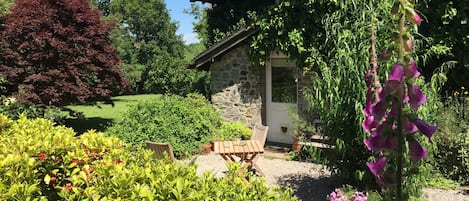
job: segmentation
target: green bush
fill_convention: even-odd
[[[90,131],[76,138],[72,129],[61,126],[54,126],[52,122],[44,119],[28,120],[23,114],[18,121],[13,121],[4,116],[0,116],[0,200],[294,200],[291,196],[291,190],[283,192],[277,189],[272,190],[260,179],[246,175],[236,176],[236,167],[232,168],[225,178],[215,179],[213,175],[206,173],[201,177],[196,176],[196,167],[179,164],[167,160],[157,160],[151,151],[138,148],[134,149],[115,137],[106,137],[101,133]],[[244,176],[248,176],[248,180],[244,180]]]
[[[63,124],[66,116],[60,109],[54,106],[47,106],[42,104],[32,105],[24,104],[26,103],[17,102],[15,98],[11,97],[6,97],[2,96],[0,99],[1,103],[0,104],[0,113],[5,115],[12,119],[19,119],[20,114],[24,114],[29,118],[43,118],[51,120],[59,124]]]
[[[205,98],[200,95],[190,94],[186,98],[179,96],[162,96],[148,101],[138,102],[130,106],[128,110],[123,114],[121,119],[108,129],[108,133],[112,134],[135,146],[145,146],[144,141],[148,140],[158,142],[170,142],[173,147],[175,156],[178,157],[198,152],[200,144],[206,143],[213,138],[213,134],[220,126],[222,121],[220,116]]]
[[[239,139],[246,140],[251,138],[252,132],[252,130],[243,124],[239,122],[223,122],[220,129],[217,131],[218,135],[215,137],[219,137],[221,139],[230,139],[228,140]]]
[[[439,127],[438,131],[435,135],[434,141],[436,142],[438,149],[435,155],[435,164],[442,174],[448,178],[463,184],[469,184],[469,122],[463,118],[459,102],[450,99],[444,108],[442,108],[436,120]],[[466,106],[465,110],[469,110]]]

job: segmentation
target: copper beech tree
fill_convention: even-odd
[[[6,79],[4,95],[12,95],[22,101],[33,103],[41,103],[51,105],[61,105],[69,103],[110,99],[114,92],[128,89],[128,83],[117,66],[120,61],[117,51],[113,47],[109,35],[113,25],[100,20],[100,15],[99,11],[92,9],[87,0],[17,0],[11,12],[2,17],[3,24],[0,25],[0,74]]]

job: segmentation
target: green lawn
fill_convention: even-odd
[[[66,107],[77,112],[81,112],[85,115],[85,119],[81,119],[71,118],[66,120],[66,125],[75,129],[76,132],[81,133],[89,129],[95,129],[99,131],[104,131],[107,126],[111,124],[115,121],[119,120],[122,114],[126,109],[128,105],[137,101],[148,100],[159,96],[161,95],[155,94],[142,94],[138,95],[118,96],[112,98],[113,104],[101,102],[95,104],[85,105],[71,105]]]

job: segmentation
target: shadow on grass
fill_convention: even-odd
[[[342,181],[338,176],[322,177],[316,178],[308,175],[296,174],[290,174],[280,177],[278,180],[278,184],[282,187],[288,187],[294,189],[294,195],[298,197],[298,200],[307,201],[322,201],[327,200],[327,196],[336,188],[341,187]]]
[[[93,129],[97,131],[103,132],[113,121],[112,119],[108,119],[96,117],[92,117],[94,118],[76,119],[66,119],[65,122],[65,126],[73,128],[77,134],[77,135],[81,135],[82,134],[88,130]]]

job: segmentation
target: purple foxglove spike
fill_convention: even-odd
[[[430,142],[432,143],[431,137],[436,131],[438,127],[436,126],[432,126],[428,124],[424,121],[418,118],[417,118],[414,123],[420,131],[421,132],[426,136],[427,136]]]
[[[384,156],[381,157],[373,163],[371,162],[366,162],[366,164],[374,176],[380,175],[383,171],[387,161],[387,158]]]
[[[403,81],[402,80],[404,74],[404,70],[402,65],[398,64],[396,64],[392,69],[390,73],[388,78],[388,82],[391,81],[398,81],[399,83]]]
[[[413,139],[409,141],[409,155],[412,161],[415,163],[421,160],[422,159],[427,157],[427,149],[419,144],[417,140]]]
[[[383,186],[388,188],[392,188],[396,186],[397,184],[397,176],[394,172],[393,174],[385,172],[383,175],[382,175],[377,179],[379,184]]]
[[[404,48],[407,52],[411,52],[413,49],[413,45],[414,47],[413,41],[410,39],[406,39],[404,42]]]
[[[367,101],[366,103],[365,101],[365,106],[363,110],[363,114],[364,113],[366,117],[371,116],[372,116],[373,108],[374,108],[376,104],[372,103],[371,101]]]
[[[413,60],[410,60],[407,64],[404,69],[404,76],[408,78],[415,78],[419,76],[420,76],[420,72],[417,70],[417,66]]]
[[[419,130],[417,126],[412,122],[410,121],[406,118],[404,118],[403,123],[403,132],[405,135],[414,133],[418,131]]]
[[[409,102],[410,106],[415,110],[417,110],[419,106],[425,103],[426,102],[426,98],[424,94],[421,91],[417,84],[416,85],[415,83],[410,86],[408,86],[408,90]]]
[[[372,110],[371,115],[373,115],[375,121],[381,121],[384,116],[386,112],[386,108],[387,104],[385,100],[386,99],[381,99],[381,101],[377,103],[377,104],[373,106]]]
[[[369,133],[373,128],[376,128],[377,124],[377,122],[375,122],[373,116],[369,116],[363,121],[362,126],[364,130],[364,131]]]

